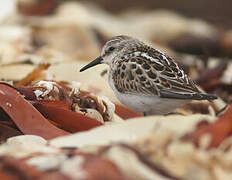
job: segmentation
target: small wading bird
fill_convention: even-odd
[[[216,96],[202,93],[200,91],[194,83],[187,76],[182,69],[180,69],[176,62],[164,53],[145,44],[139,40],[134,38],[122,35],[114,37],[107,42],[102,49],[101,56],[97,58],[81,69],[81,72],[96,65],[104,63],[109,65],[108,76],[108,81],[110,86],[121,103],[127,106],[128,108],[147,115],[152,114],[166,114],[188,102],[191,100],[213,100],[217,98]]]

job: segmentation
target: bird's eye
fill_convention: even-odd
[[[110,46],[108,50],[111,52],[115,50],[115,47],[111,46],[111,48]]]

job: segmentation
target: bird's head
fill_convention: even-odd
[[[123,56],[125,52],[130,50],[131,49],[136,45],[141,42],[138,40],[128,36],[120,35],[122,36],[118,36],[114,37],[106,42],[102,49],[101,56],[100,56],[85,66],[80,70],[81,72],[89,68],[99,64],[106,64],[111,65],[113,62],[114,61],[118,59],[117,57]]]

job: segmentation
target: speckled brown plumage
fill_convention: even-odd
[[[129,107],[130,109],[147,114],[165,114],[182,105],[191,100],[212,100],[218,98],[215,96],[201,93],[195,84],[187,76],[181,68],[176,64],[174,60],[162,52],[145,44],[141,40],[126,36],[116,36],[109,40],[104,46],[102,50],[101,56],[96,59],[81,69],[83,71],[98,64],[104,63],[109,65],[108,78],[109,84],[120,102]]]
[[[118,60],[118,66],[116,70],[112,70],[112,77],[116,87],[120,93],[140,93],[150,95],[157,95],[162,96],[162,91],[177,93],[201,93],[196,86],[178,66],[170,57],[159,51],[149,46],[144,45],[142,46],[132,47],[133,51],[127,54],[122,56],[120,60]]]

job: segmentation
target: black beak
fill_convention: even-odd
[[[95,66],[99,64],[101,64],[101,63],[103,60],[104,59],[100,56],[94,60],[82,68],[80,69],[80,73],[81,72],[91,67]]]

